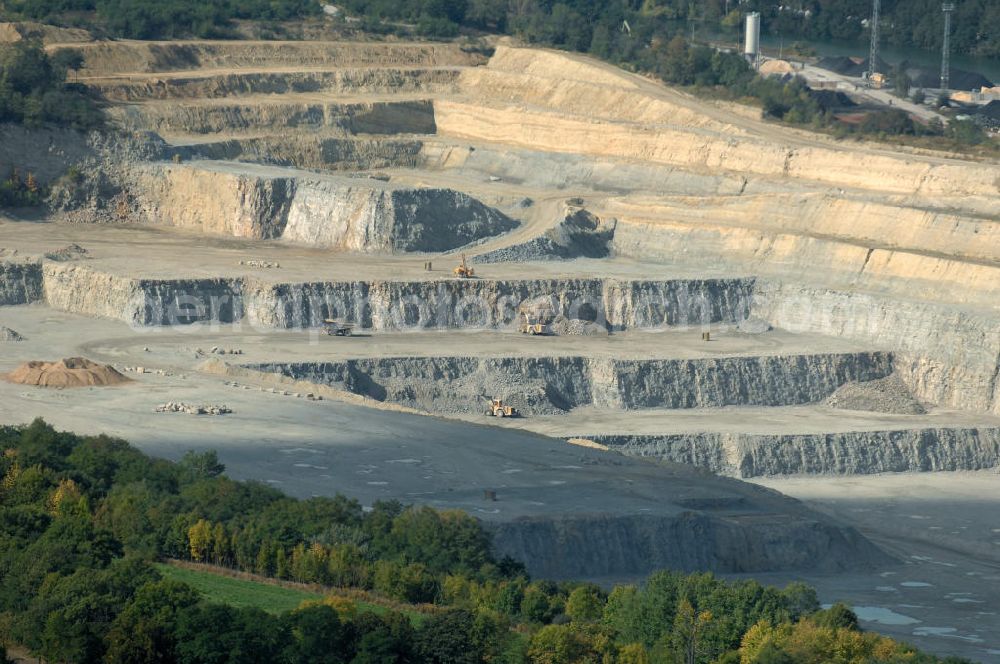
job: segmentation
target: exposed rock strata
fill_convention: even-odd
[[[317,326],[326,318],[344,318],[364,328],[380,330],[425,328],[506,328],[516,319],[518,306],[525,301],[546,298],[552,302],[553,313],[572,319],[595,321],[611,329],[673,325],[694,325],[741,320],[747,316],[754,283],[752,279],[720,279],[649,281],[582,279],[494,280],[477,279],[409,282],[335,282],[277,285],[260,283],[248,285],[247,315],[250,321],[260,326],[284,328]]]
[[[717,358],[684,360],[624,360],[571,357],[412,357],[364,358],[335,362],[249,365],[251,369],[335,387],[375,399],[432,412],[455,413],[478,413],[485,408],[484,399],[500,397],[527,415],[555,414],[587,405],[621,409],[718,407],[732,405],[781,406],[821,401],[846,382],[883,377],[891,372],[891,356],[875,353],[844,353],[840,354]]]
[[[511,230],[519,223],[463,193],[448,189],[402,189],[373,180],[318,175],[260,167],[237,173],[216,164],[214,168],[163,165],[150,167],[144,179],[145,214],[152,220],[211,233],[258,239],[280,238],[293,242],[345,251],[372,252],[446,251]]]
[[[250,95],[307,93],[352,94],[364,93],[373,94],[421,92],[445,93],[457,91],[458,69],[390,68],[370,69],[348,68],[323,71],[294,70],[275,72],[233,72],[205,75],[194,72],[184,74],[142,78],[127,78],[113,77],[88,81],[88,85],[98,91],[106,100],[118,102],[172,99],[199,99]]]
[[[37,263],[20,263],[5,261],[0,261],[0,305],[14,305],[31,303],[42,299],[42,272],[41,265]]]
[[[259,101],[252,103],[225,99],[210,103],[160,102],[114,108],[114,116],[125,129],[152,131],[159,133],[224,134],[266,130],[280,132],[294,129],[330,131],[343,134],[432,134],[435,130],[433,110],[429,101],[402,101],[341,103],[331,102]]]
[[[646,435],[587,435],[583,437],[629,455],[649,457],[702,467],[714,472],[742,477],[801,474],[869,474],[887,472],[910,472],[972,470],[997,467],[1000,463],[1000,428],[951,428],[929,427],[909,429],[787,435],[713,433]]]

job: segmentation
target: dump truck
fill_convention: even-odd
[[[475,278],[475,270],[467,264],[466,255],[463,253],[461,257],[461,262],[453,271],[454,275],[459,278]]]
[[[522,305],[519,309],[520,320],[518,327],[518,331],[523,334],[536,335],[548,335],[552,333],[552,329],[550,325],[553,318],[551,307],[533,307]]]
[[[325,333],[330,336],[351,336],[353,326],[333,319],[324,319],[323,324]]]
[[[484,414],[496,417],[513,417],[517,415],[517,411],[512,406],[504,404],[502,399],[494,398],[489,400],[491,404]]]
[[[518,329],[520,333],[532,335],[547,335],[551,333],[551,329],[548,324],[533,316],[527,312],[521,311],[522,315]]]

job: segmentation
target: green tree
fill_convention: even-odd
[[[565,609],[567,615],[575,622],[595,622],[601,618],[604,605],[597,586],[587,585],[574,589],[568,596]]]
[[[178,614],[198,603],[199,594],[187,585],[171,580],[161,580],[146,584],[138,589],[135,595],[113,622],[107,638],[108,648],[105,658],[106,664],[166,664],[176,661],[176,634]]]

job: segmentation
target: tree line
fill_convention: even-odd
[[[797,582],[781,590],[751,581],[725,582],[709,574],[655,573],[642,584],[604,589],[589,583],[532,580],[518,562],[493,557],[489,535],[467,514],[380,501],[367,510],[345,496],[296,500],[260,483],[230,481],[214,453],[189,453],[178,463],[147,457],[123,441],[105,436],[85,437],[58,431],[38,419],[25,427],[0,427],[0,639],[50,661],[118,664],[190,662],[403,663],[477,664],[496,663],[762,664],[820,661],[928,664],[942,661],[887,638],[858,630],[856,616],[843,604],[821,611],[814,590]],[[417,625],[402,612],[360,613],[343,598],[309,603],[281,615],[209,602],[184,583],[162,578],[152,562],[169,558],[196,560],[280,578],[366,590],[405,602],[426,602],[438,608]]]

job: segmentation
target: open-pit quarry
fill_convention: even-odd
[[[110,365],[130,381],[62,389],[0,381],[0,422],[21,424],[39,415],[60,428],[120,435],[150,453],[177,459],[188,449],[216,449],[232,477],[264,481],[297,496],[343,493],[369,504],[381,498],[467,510],[493,530],[497,551],[521,559],[535,576],[626,580],[665,567],[815,583],[824,600],[854,603],[864,624],[934,651],[986,661],[1000,653],[1000,309],[1000,165],[887,146],[841,142],[765,122],[749,108],[701,100],[587,58],[500,42],[493,47],[397,42],[91,42],[48,45],[80,50],[85,62],[76,79],[103,97],[116,132],[92,136],[0,126],[0,171],[30,171],[52,189],[56,210],[45,218],[0,215],[0,374],[30,362],[79,358]],[[548,319],[542,335],[521,334],[525,311]],[[493,398],[513,407],[518,417],[487,416]],[[327,319],[350,327],[351,335],[326,335]],[[463,260],[475,275],[464,279],[453,271]]]

